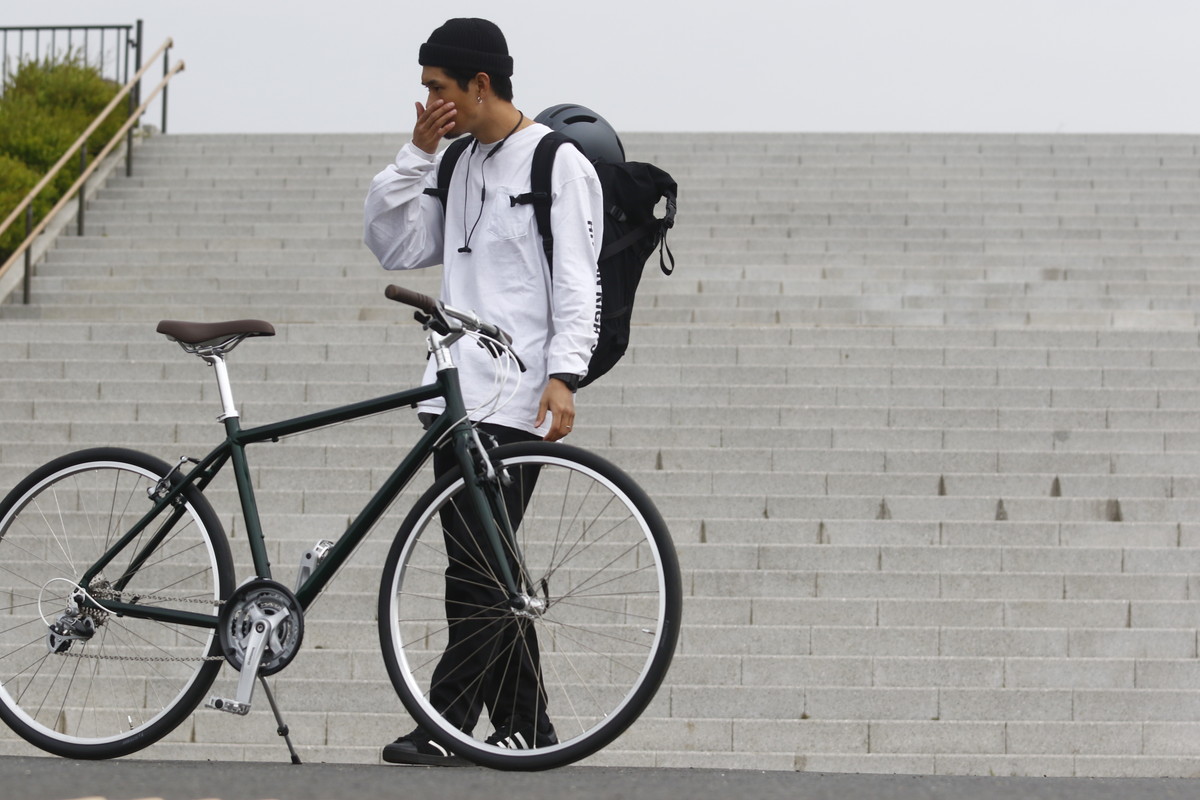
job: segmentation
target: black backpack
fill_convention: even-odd
[[[676,210],[677,184],[669,174],[652,164],[637,162],[610,163],[599,158],[592,161],[602,187],[604,208],[603,241],[598,263],[602,292],[601,324],[598,343],[591,357],[587,374],[579,384],[585,387],[610,370],[623,356],[628,346],[634,300],[644,265],[655,249],[659,249],[661,271],[666,275],[672,274],[675,264],[673,255],[666,243],[666,232],[673,226]],[[588,155],[577,142],[560,132],[551,130],[536,146],[532,162],[531,192],[510,198],[512,204],[532,204],[548,262],[553,271],[553,238],[550,221],[550,179],[555,155],[559,146],[570,143]],[[437,176],[437,189],[427,189],[426,193],[440,198],[444,208],[451,176],[461,154],[473,141],[470,136],[454,141],[443,156]],[[656,206],[661,198],[667,199],[663,219],[655,218]]]

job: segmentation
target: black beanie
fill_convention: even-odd
[[[457,18],[449,20],[431,34],[427,42],[419,48],[419,65],[483,72],[498,76],[511,77],[513,73],[513,60],[509,54],[506,41],[499,27],[487,20],[475,18]]]

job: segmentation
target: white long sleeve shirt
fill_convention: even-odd
[[[401,148],[394,162],[374,177],[364,206],[364,241],[386,270],[413,269],[444,264],[440,299],[453,307],[473,311],[509,333],[528,372],[511,371],[499,397],[513,399],[496,411],[496,360],[473,342],[463,339],[451,350],[460,373],[465,403],[473,417],[544,436],[550,425],[534,426],[542,392],[551,373],[584,375],[599,334],[600,288],[596,263],[602,241],[603,195],[593,167],[573,146],[559,147],[552,173],[551,223],[554,236],[553,284],[531,204],[512,205],[510,198],[530,191],[532,156],[537,143],[550,129],[538,123],[512,134],[497,152],[498,144],[469,146],[453,170],[444,216],[440,200],[424,194],[424,188],[435,187],[440,154],[431,156],[410,143]],[[437,403],[423,404],[421,410],[439,414],[445,407]],[[425,383],[433,382],[436,367],[431,360],[425,371]],[[459,252],[467,244],[471,252]]]

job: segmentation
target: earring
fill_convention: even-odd
[[[477,104],[482,104],[483,102],[481,95],[477,95],[477,101],[476,99]]]

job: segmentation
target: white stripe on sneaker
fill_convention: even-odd
[[[518,732],[495,742],[495,745],[507,749],[530,749],[526,741],[520,732]]]

